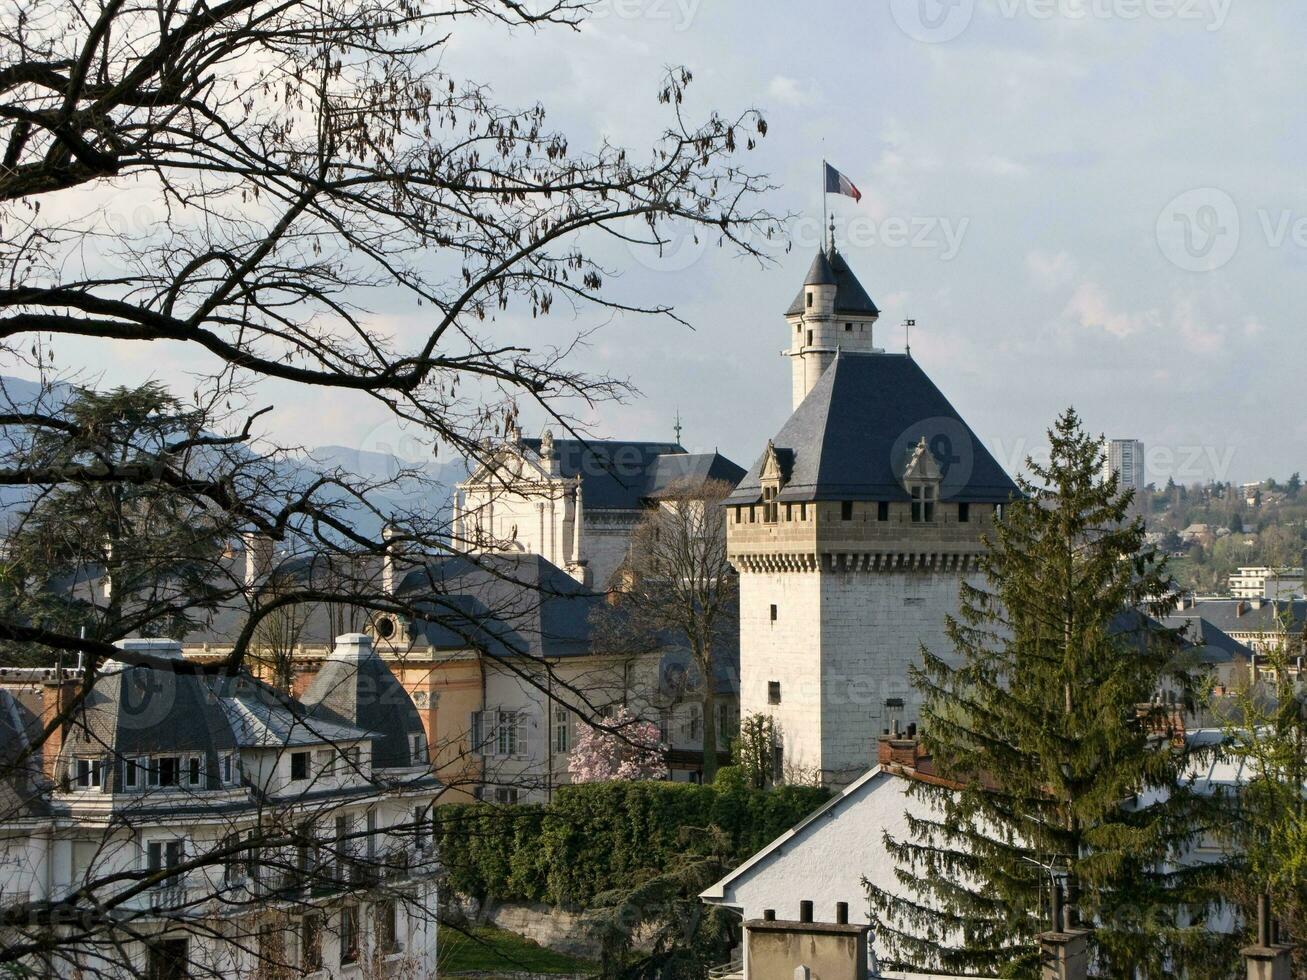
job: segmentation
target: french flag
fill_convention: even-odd
[[[847,196],[853,198],[857,203],[863,195],[850,179],[828,164],[824,162],[825,192]]]

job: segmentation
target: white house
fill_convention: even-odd
[[[165,640],[129,640],[118,644],[128,653],[149,657],[150,664],[107,663],[91,690],[16,780],[11,768],[5,812],[0,815],[0,893],[8,913],[60,903],[112,919],[78,941],[27,957],[26,963],[53,976],[248,977],[296,974],[325,977],[434,977],[436,967],[435,864],[430,811],[440,788],[430,773],[422,728],[411,703],[364,635],[343,635],[302,701],[277,693],[249,676],[206,674],[182,660],[179,644]],[[78,693],[81,677],[9,670],[0,677],[0,721],[17,742],[55,721]],[[37,917],[32,928],[12,927],[2,939],[12,949],[40,936]],[[75,934],[83,918],[72,915],[55,933]]]

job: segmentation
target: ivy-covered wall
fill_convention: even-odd
[[[437,807],[436,820],[440,859],[448,875],[448,886],[460,894],[503,901],[538,901],[560,906],[585,907],[596,894],[626,886],[649,871],[665,869],[680,850],[683,829],[715,826],[725,834],[737,863],[759,850],[828,799],[828,790],[793,785],[760,792],[737,784],[708,786],[667,782],[610,782],[563,787],[547,805],[498,805],[482,803]]]

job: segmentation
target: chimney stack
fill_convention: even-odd
[[[1087,980],[1089,963],[1088,930],[1069,928],[1070,910],[1066,903],[1062,883],[1056,883],[1051,898],[1050,919],[1051,929],[1039,936],[1041,952],[1041,980]]]
[[[272,538],[257,532],[245,532],[241,536],[244,547],[244,584],[247,589],[251,589],[269,574],[272,569],[275,550],[275,544]]]
[[[1293,946],[1278,943],[1278,928],[1272,916],[1270,896],[1265,894],[1258,897],[1257,941],[1255,945],[1240,950],[1246,964],[1248,980],[1291,980]]]
[[[916,769],[925,756],[925,752],[917,735],[915,724],[909,726],[907,737],[900,736],[895,725],[895,733],[879,736],[877,743],[877,764],[883,767],[892,766],[907,769]]]
[[[81,679],[77,673],[60,667],[51,672],[51,679],[44,681],[41,704],[41,722],[43,730],[49,728],[74,701]],[[56,725],[40,748],[42,769],[45,775],[57,788],[62,781],[59,769],[59,758],[70,719],[64,719],[60,724]]]
[[[382,588],[385,595],[393,596],[399,584],[400,575],[399,564],[403,551],[403,542],[392,544],[399,535],[398,529],[391,526],[386,526],[382,532],[384,547],[382,562]]]

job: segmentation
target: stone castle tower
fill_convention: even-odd
[[[793,412],[729,499],[728,553],[740,576],[741,714],[767,713],[780,724],[774,762],[781,773],[819,774],[826,784],[845,784],[874,763],[877,736],[884,730],[916,721],[919,705],[907,679],[922,645],[943,656],[952,652],[944,631],[946,614],[957,610],[960,581],[974,568],[984,534],[1017,488],[913,358],[874,347],[873,328],[879,312],[833,244],[816,255],[799,296],[786,312],[793,372]]]

